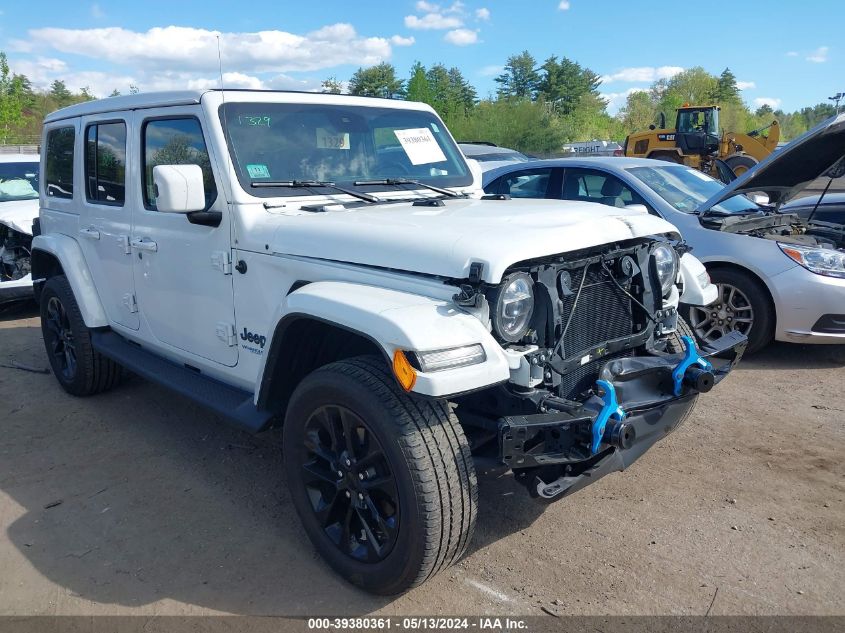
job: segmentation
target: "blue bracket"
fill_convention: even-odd
[[[684,358],[672,372],[672,376],[674,384],[674,396],[680,396],[682,392],[682,383],[687,369],[696,364],[704,370],[711,371],[713,368],[711,363],[702,357],[700,355],[693,339],[688,336],[682,336],[681,338],[685,346]]]
[[[596,454],[603,438],[608,420],[612,417],[619,421],[623,420],[626,414],[620,406],[618,402],[614,386],[610,382],[603,380],[598,380],[597,385],[603,389],[604,393],[602,397],[604,405],[594,421],[592,425],[592,433],[591,454]]]

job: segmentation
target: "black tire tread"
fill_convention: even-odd
[[[66,384],[59,378],[60,383],[67,392],[77,396],[91,396],[112,389],[120,382],[123,376],[123,367],[96,351],[91,344],[91,330],[86,326],[80,309],[75,299],[72,288],[66,276],[58,275],[47,280],[42,295],[42,302],[45,306],[50,295],[54,294],[61,300],[73,331],[76,350],[78,373],[81,377],[81,384]]]
[[[364,386],[378,398],[389,413],[396,426],[398,443],[408,463],[421,511],[425,535],[425,553],[417,575],[398,591],[403,591],[418,585],[458,560],[465,552],[474,530],[477,513],[477,480],[468,442],[456,417],[446,401],[416,397],[401,391],[382,358],[363,356],[330,364],[316,371],[337,373]]]

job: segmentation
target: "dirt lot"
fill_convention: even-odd
[[[624,473],[615,474],[564,501],[545,507],[534,502],[508,478],[482,479],[479,525],[470,553],[458,566],[401,598],[372,598],[340,581],[316,555],[293,513],[280,462],[278,432],[256,438],[227,428],[192,403],[136,378],[112,393],[86,400],[66,396],[52,377],[0,367],[0,614],[193,614],[223,612],[239,614],[543,614],[542,608],[560,614],[705,614],[845,614],[845,393],[845,348],[775,345],[745,363],[712,394],[702,398],[692,420]],[[47,367],[34,309],[0,312],[0,365],[14,361]]]

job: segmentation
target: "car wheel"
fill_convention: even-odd
[[[751,156],[743,155],[728,158],[725,162],[733,171],[736,176],[739,176],[754,167],[759,162]]]
[[[42,291],[40,303],[40,312],[42,333],[49,361],[55,376],[65,391],[76,396],[88,396],[110,389],[120,381],[123,371],[119,365],[95,351],[91,345],[90,330],[86,327],[69,282],[65,276],[56,276],[47,280]]]
[[[746,353],[753,353],[760,350],[772,340],[774,331],[774,320],[768,295],[765,289],[747,273],[735,270],[717,268],[710,271],[711,280],[718,288],[718,299],[707,307],[693,306],[689,308],[689,322],[698,340],[705,343],[713,342],[732,331],[737,331],[748,336],[748,345]]]
[[[380,357],[360,357],[323,366],[305,378],[292,395],[283,427],[283,450],[286,474],[295,508],[312,543],[333,569],[348,580],[370,592],[388,595],[399,593],[420,583],[457,560],[465,551],[473,533],[477,510],[477,481],[469,446],[459,423],[446,401],[420,398],[402,391]]]

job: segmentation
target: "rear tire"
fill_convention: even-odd
[[[477,481],[469,446],[462,429],[446,401],[421,398],[402,391],[381,358],[363,356],[326,365],[304,378],[291,397],[283,429],[283,455],[292,498],[309,539],[332,568],[347,580],[371,592],[386,595],[397,594],[419,584],[461,558],[473,534],[477,511]]]
[[[49,278],[43,288],[40,301],[40,310],[42,333],[49,361],[55,376],[65,391],[74,396],[89,396],[113,388],[123,377],[122,367],[94,350],[91,344],[90,329],[86,327],[71,287],[66,277],[62,275]]]

